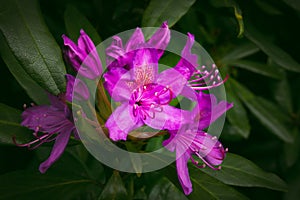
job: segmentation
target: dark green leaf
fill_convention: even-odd
[[[189,172],[190,176],[193,186],[193,192],[188,196],[190,200],[207,199],[222,199],[224,200],[229,199],[227,200],[236,199],[249,199],[237,191],[233,188],[224,184],[218,180],[204,173],[194,166],[192,164],[189,168]],[[168,179],[172,181],[178,187],[180,187],[176,172],[175,165],[171,165],[170,167],[166,168],[166,170],[164,170],[164,175],[168,177]]]
[[[169,27],[172,27],[189,9],[195,2],[195,0],[185,0],[181,1],[173,0],[167,0],[163,1],[157,0],[151,0],[143,15],[142,26],[147,27],[159,27],[164,21],[168,21],[168,22]]]
[[[80,30],[83,29],[91,38],[96,45],[100,43],[101,41],[101,39],[96,30],[91,24],[87,18],[77,9],[71,5],[68,5],[66,10],[64,14],[65,25],[67,30],[68,35],[73,41],[77,41],[77,38],[78,40]]]
[[[20,125],[21,121],[21,111],[18,110],[10,107],[3,104],[0,104],[0,143],[5,144],[14,144],[12,139],[14,135],[17,143],[25,143],[32,139],[32,131]]]
[[[248,43],[238,46],[231,51],[222,58],[221,61],[223,63],[227,63],[231,61],[237,60],[243,58],[244,58],[253,54],[257,53],[259,50],[259,48],[255,45],[251,43]]]
[[[286,78],[282,79],[277,85],[275,92],[275,97],[277,101],[281,106],[283,108],[289,113],[291,114],[293,111],[292,98],[289,84]]]
[[[176,186],[166,178],[165,177],[161,179],[160,179],[151,190],[148,199],[150,200],[154,200],[152,199],[159,200],[171,199],[174,200],[188,200],[188,198],[181,192],[180,192]]]
[[[100,200],[104,199],[103,200],[109,199],[112,200],[127,199],[127,192],[122,180],[118,172],[116,171],[115,170],[113,174],[107,183],[103,191],[99,197],[98,199]]]
[[[264,64],[262,64],[258,62],[247,60],[234,60],[236,61],[232,61],[229,63],[231,66],[238,67],[251,71],[255,73],[256,73],[273,78],[279,79],[283,78],[283,73],[280,68],[279,68],[276,66]]]
[[[2,34],[0,34],[0,50],[1,56],[6,64],[8,68],[18,82],[24,89],[34,102],[38,104],[44,104],[48,103],[48,98],[44,89],[35,82],[24,70],[22,66],[21,66],[11,50],[7,44]]]
[[[234,106],[233,108],[228,111],[227,111],[226,115],[229,121],[235,128],[238,133],[245,138],[248,138],[250,131],[250,126],[248,118],[247,113],[243,105],[239,99],[237,95],[233,90],[230,84],[230,81],[229,81],[224,85],[226,86],[227,100],[229,102],[233,102]]]
[[[283,0],[286,4],[298,11],[300,11],[300,2],[297,0]]]
[[[262,124],[266,126],[270,131],[276,135],[281,139],[286,142],[292,142],[293,140],[288,128],[285,125],[282,120],[286,121],[287,117],[282,113],[278,110],[278,106],[273,105],[272,103],[264,99],[260,98],[258,98],[242,85],[232,79],[230,79],[233,88],[239,96],[240,98],[254,115],[260,120]]]
[[[19,0],[14,0],[10,1],[1,2],[0,28],[9,47],[20,65],[29,76],[36,82],[46,90],[56,95],[64,91],[65,89],[65,67],[62,58],[60,49],[44,23],[38,4],[36,0],[25,1]]]
[[[287,187],[286,183],[274,174],[263,171],[263,170],[250,161],[240,156],[231,153],[227,153],[226,157],[222,165],[222,169],[218,171],[211,170],[210,168],[201,169],[201,170],[226,184],[237,186],[250,187],[262,187],[280,191],[287,191]]]
[[[33,199],[49,199],[53,200],[62,199],[95,199],[93,192],[97,191],[98,187],[95,183],[95,181],[86,178],[78,177],[72,177],[68,175],[60,174],[50,176],[46,174],[32,173],[25,171],[16,171],[14,172],[5,174],[0,176],[1,181],[0,184],[0,199],[17,199],[22,200]],[[85,198],[79,198],[80,196]]]
[[[294,128],[294,130],[292,130],[292,135],[293,133],[294,140],[292,144],[289,143],[285,143],[284,146],[284,155],[285,161],[288,167],[290,167],[292,166],[298,161],[300,149],[300,137],[299,130],[298,128]]]
[[[247,24],[245,33],[246,37],[254,43],[275,62],[283,68],[292,71],[296,72],[300,72],[300,64],[293,59],[289,54],[268,40],[268,38],[264,35],[257,31],[251,24]]]

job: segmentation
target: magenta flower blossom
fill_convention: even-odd
[[[105,124],[109,131],[111,140],[126,140],[127,134],[131,131],[145,124],[153,128],[161,130],[165,129],[170,130],[177,130],[180,126],[188,121],[187,112],[168,105],[172,99],[181,93],[187,82],[186,78],[176,70],[171,68],[158,74],[158,60],[161,56],[169,41],[169,30],[165,22],[160,29],[158,29],[148,42],[144,42],[144,36],[138,27],[123,49],[120,42],[114,43],[108,48],[110,56],[117,60],[111,62],[108,72],[103,75],[105,80],[104,85],[111,96],[115,101],[121,102],[121,104],[112,114]],[[182,54],[189,55],[191,45],[188,42]]]
[[[67,74],[66,75],[67,80],[66,93],[66,99],[67,101],[72,102],[73,96],[76,100],[83,101],[88,100],[90,95],[89,92],[88,88],[84,82],[77,78],[76,80],[74,76]]]
[[[76,138],[78,138],[76,129],[74,125],[71,113],[69,109],[65,103],[63,99],[49,94],[51,105],[47,105],[33,106],[25,110],[22,114],[22,121],[21,125],[25,126],[34,131],[33,135],[36,139],[26,144],[16,144],[17,146],[26,147],[34,149],[46,142],[50,142],[55,140],[55,142],[50,155],[47,160],[40,164],[39,169],[41,173],[45,173],[50,166],[61,156],[69,140],[71,133],[73,133]]]
[[[76,72],[79,72],[79,74],[85,77],[90,79],[94,79],[100,76],[102,72],[102,65],[96,48],[94,44],[87,34],[82,30],[80,30],[80,36],[78,39],[78,45],[77,45],[70,39],[66,36],[62,35],[64,42],[65,47],[64,48],[64,56],[66,61],[71,64],[71,65]]]
[[[215,136],[212,136],[202,131],[202,130],[206,128],[233,106],[233,104],[222,101],[218,103],[215,96],[211,94],[206,94],[202,92],[197,93],[197,104],[191,114],[191,119],[190,123],[183,126],[178,131],[170,131],[170,138],[163,142],[163,144],[169,151],[176,151],[176,164],[178,177],[186,196],[192,192],[192,185],[189,176],[187,164],[189,160],[196,166],[200,168],[207,166],[215,170],[220,169],[220,166],[216,168],[213,166],[220,165],[225,157],[225,152],[227,152]],[[194,159],[193,154],[204,163],[199,166],[199,162]]]
[[[222,144],[218,141],[216,136],[212,136],[202,131],[195,132],[190,130],[183,130],[176,132],[171,132],[169,139],[163,142],[163,144],[168,150],[172,151],[176,150],[176,165],[178,177],[181,185],[186,196],[192,192],[192,184],[189,175],[188,168],[187,164],[189,160],[198,168],[203,168],[207,166],[214,170],[218,170],[222,168],[219,166],[223,161],[225,157],[225,153],[229,150],[223,148]],[[200,165],[198,160],[200,160],[203,164]],[[192,157],[195,156],[196,158]]]

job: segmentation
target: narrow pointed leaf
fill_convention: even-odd
[[[237,94],[233,90],[230,84],[230,81],[229,81],[224,85],[226,86],[227,100],[228,102],[232,102],[234,105],[233,109],[229,109],[231,110],[227,111],[226,116],[231,124],[235,127],[236,130],[242,137],[247,138],[248,138],[250,131],[250,126],[249,121],[246,110],[245,109],[243,105],[239,99]]]
[[[223,63],[228,63],[228,62],[244,58],[253,54],[257,53],[259,50],[259,48],[257,46],[252,43],[247,43],[236,47],[222,58],[221,61]]]
[[[255,73],[270,77],[272,78],[279,79],[283,78],[283,71],[281,71],[281,69],[276,66],[264,64],[261,63],[248,60],[237,60],[229,62],[230,66],[237,67],[251,71]]]
[[[210,168],[200,169],[204,172],[221,181],[226,184],[230,185],[248,187],[259,187],[268,188],[274,190],[283,191],[287,191],[287,186],[285,182],[276,175],[271,173],[266,172],[250,161],[240,156],[231,153],[227,153],[226,157],[222,165],[222,169],[218,171],[211,170]]]
[[[31,140],[32,138],[32,131],[20,125],[21,121],[21,111],[18,110],[10,107],[6,105],[0,103],[0,144],[7,144],[14,145],[12,137],[15,136],[17,144],[18,143],[25,143]]]
[[[281,139],[286,142],[291,142],[294,140],[293,139],[288,128],[286,127],[284,123],[288,117],[284,117],[284,114],[280,112],[275,105],[274,105],[270,102],[264,99],[260,98],[258,98],[251,92],[245,87],[236,81],[235,82],[232,78],[231,80],[232,86],[240,98],[252,113],[260,120],[263,125],[267,127],[270,131],[276,135]]]
[[[256,30],[255,29],[255,28],[251,26],[253,25],[247,24],[245,33],[246,37],[254,43],[275,62],[283,68],[287,70],[288,70],[296,72],[300,72],[300,64],[296,61],[286,52],[268,40],[268,38]]]
[[[173,0],[167,0],[163,1],[157,0],[151,0],[143,15],[142,26],[149,27],[160,27],[160,26],[164,21],[168,21],[169,28],[170,27],[172,27],[189,9],[195,2],[195,0],[185,0],[181,1]]]
[[[82,29],[88,34],[96,45],[100,43],[101,41],[101,39],[95,28],[91,24],[89,21],[78,9],[71,5],[68,5],[64,14],[64,16],[65,24],[68,36],[74,41],[78,41],[77,40],[79,36],[81,28]]]
[[[26,1],[18,0],[13,0],[11,1],[1,1],[0,13],[0,27],[3,35],[9,47],[25,72],[36,82],[42,87],[53,94],[57,95],[65,90],[65,68],[61,54],[61,50],[50,33],[44,21],[43,20],[39,6],[36,0],[30,0]]]

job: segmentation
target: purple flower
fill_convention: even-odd
[[[127,134],[131,131],[145,124],[153,128],[158,129],[177,130],[180,126],[188,121],[187,112],[168,105],[172,99],[181,93],[187,82],[184,76],[176,70],[171,68],[158,74],[158,60],[161,56],[169,41],[169,30],[164,23],[161,28],[154,34],[148,42],[144,42],[144,38],[139,28],[137,28],[133,35],[127,43],[124,50],[121,45],[111,45],[108,49],[114,48],[109,55],[117,60],[111,62],[111,65],[103,76],[105,81],[104,86],[115,101],[121,102],[121,104],[112,114],[106,122],[106,127],[108,128],[111,140],[126,140]],[[184,52],[190,50],[187,45]]]
[[[181,130],[176,133],[171,131],[170,138],[162,143],[168,150],[172,151],[176,150],[176,165],[178,177],[181,185],[185,194],[188,195],[192,192],[192,184],[189,175],[188,168],[187,164],[189,160],[198,168],[203,168],[207,166],[214,170],[218,170],[222,168],[219,166],[223,161],[225,157],[225,153],[229,150],[223,148],[222,144],[218,141],[216,136],[212,136],[202,131]],[[198,160],[199,160],[203,163],[200,165]],[[195,156],[196,158],[192,157]]]
[[[71,64],[75,71],[80,73],[79,74],[85,77],[90,79],[94,79],[100,76],[102,72],[102,65],[96,48],[94,44],[87,34],[82,30],[80,30],[80,36],[78,39],[78,45],[77,45],[70,39],[66,36],[62,35],[64,42],[65,47],[64,48],[64,56],[66,61]]]
[[[88,100],[89,98],[89,92],[88,88],[84,82],[77,78],[76,80],[74,76],[67,74],[66,75],[67,80],[66,93],[66,99],[67,101],[72,102],[73,96],[76,100],[81,101]]]
[[[157,53],[157,60],[163,55],[164,51],[168,44],[170,40],[170,31],[166,21],[162,25],[146,43],[144,37],[144,36],[140,28],[137,28],[123,48],[122,38],[117,36],[113,36],[113,40],[111,45],[106,49],[108,70],[114,67],[123,67],[127,69],[132,68],[132,60],[134,56],[136,50],[144,47],[156,49]]]
[[[26,144],[15,144],[18,146],[25,147],[25,146],[31,149],[34,149],[46,142],[50,142],[55,140],[55,142],[50,155],[47,160],[40,164],[39,169],[41,173],[45,173],[50,166],[61,156],[69,140],[71,133],[78,138],[76,129],[73,122],[71,113],[66,104],[59,97],[53,96],[49,94],[51,105],[47,105],[33,106],[25,110],[22,114],[22,121],[21,125],[25,126],[34,131],[33,135],[36,139]]]

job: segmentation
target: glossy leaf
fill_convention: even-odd
[[[178,200],[188,200],[188,198],[181,192],[178,189],[175,185],[166,178],[165,177],[161,179],[160,179],[151,190],[148,199],[151,200],[153,199],[158,200],[163,200],[167,199]]]
[[[38,4],[36,0],[25,1],[17,0],[7,1],[1,3],[0,27],[4,37],[9,47],[25,72],[36,82],[47,91],[56,95],[64,91],[65,89],[65,67],[61,55],[61,51],[45,24],[42,17]]]
[[[229,199],[227,200],[236,199],[249,199],[237,191],[233,188],[224,184],[218,180],[202,172],[197,168],[190,164],[189,168],[189,172],[190,176],[193,186],[193,192],[187,197],[192,200],[205,199],[216,199],[214,200],[222,199],[224,200]],[[179,188],[181,188],[178,178],[177,179],[176,169],[175,165],[172,165],[169,167],[163,172],[166,177],[170,180]]]
[[[116,200],[127,199],[127,192],[123,182],[122,179],[117,171],[116,172],[115,170],[113,174],[105,186],[102,193],[101,194],[98,199],[101,200],[107,199]]]
[[[98,186],[96,185],[94,181],[83,177],[72,177],[68,175],[62,174],[52,175],[36,173],[30,173],[26,171],[15,171],[15,172],[4,174],[0,176],[1,181],[0,184],[0,199],[18,199],[22,200],[29,199],[47,199],[51,200],[62,199],[76,199],[81,196],[86,198],[84,199],[93,199],[93,192],[97,191]]]
[[[262,34],[249,24],[247,24],[245,33],[246,37],[254,43],[275,62],[283,68],[287,70],[288,70],[296,72],[300,72],[300,64],[296,61],[286,52],[271,42],[270,42],[266,36]]]
[[[64,14],[64,16],[65,24],[68,36],[74,41],[77,41],[81,29],[83,29],[91,38],[95,44],[96,45],[100,43],[101,41],[101,39],[99,35],[96,30],[86,17],[75,7],[71,5],[68,5]]]
[[[32,131],[20,125],[21,121],[21,111],[18,110],[10,107],[6,105],[0,103],[0,144],[10,144],[14,145],[13,140],[13,135],[16,139],[16,143],[25,143],[31,140],[32,138]]]
[[[19,63],[19,61],[18,61],[9,47],[2,34],[0,34],[0,50],[1,56],[9,70],[18,82],[24,89],[28,95],[35,103],[40,104],[44,104],[48,103],[48,98],[46,94],[46,91],[40,86],[25,72],[23,68]]]
[[[142,26],[147,27],[160,27],[160,26],[164,21],[168,21],[169,28],[170,27],[172,27],[189,9],[195,2],[195,0],[182,0],[184,1],[168,0],[163,1],[157,0],[151,0],[149,4],[144,13],[142,21]]]
[[[289,113],[291,114],[293,112],[293,108],[291,92],[289,84],[287,79],[285,78],[284,77],[277,85],[275,91],[275,98],[277,101],[281,106],[284,109]]]
[[[260,120],[263,125],[267,127],[270,131],[276,135],[281,139],[286,142],[292,142],[293,140],[289,130],[285,125],[282,120],[284,120],[288,117],[284,117],[284,114],[279,111],[275,105],[264,99],[260,98],[258,98],[242,85],[232,79],[231,80],[232,86],[241,99],[252,113]]]
[[[259,48],[255,45],[252,43],[248,43],[241,45],[237,46],[231,51],[226,54],[221,60],[222,63],[227,63],[231,61],[237,60],[243,58],[244,58],[253,54],[257,53],[259,50]]]
[[[246,110],[245,109],[243,105],[239,99],[237,95],[231,86],[230,80],[225,84],[227,96],[227,100],[228,102],[232,102],[234,105],[233,109],[231,109],[228,111],[227,111],[226,115],[230,123],[234,126],[236,130],[242,137],[247,138],[248,138],[250,131],[250,126],[249,121]]]
[[[247,60],[236,60],[230,62],[230,66],[242,68],[253,72],[259,74],[273,78],[278,79],[284,78],[283,77],[283,73],[280,68],[279,68],[276,66],[264,64],[258,62]]]
[[[287,186],[285,182],[276,175],[271,173],[266,172],[250,161],[240,156],[231,153],[227,153],[226,157],[222,165],[222,169],[218,171],[211,170],[210,168],[200,169],[204,172],[221,181],[226,184],[230,185],[246,187],[262,187],[280,191],[287,191]]]

